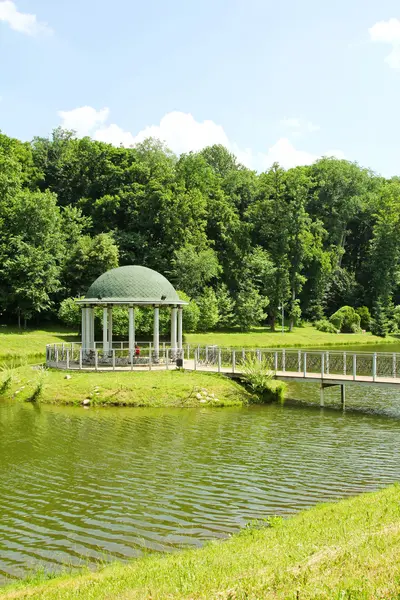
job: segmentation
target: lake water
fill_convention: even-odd
[[[95,564],[100,560],[125,559],[139,555],[145,550],[166,550],[200,544],[209,539],[223,537],[239,529],[252,519],[275,514],[286,515],[319,502],[374,489],[400,480],[400,392],[348,386],[347,404],[360,410],[343,413],[338,410],[293,404],[237,409],[97,409],[38,407],[25,404],[0,403],[0,584],[42,567],[54,571],[65,565]],[[303,402],[318,400],[318,386],[300,385],[292,388],[290,395]],[[340,405],[339,391],[332,387],[326,394],[327,404]],[[368,405],[370,413],[360,411]]]

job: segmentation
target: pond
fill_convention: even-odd
[[[398,392],[374,389],[366,394],[366,387],[348,390],[348,403],[360,408],[360,412],[347,412],[292,403],[240,409],[97,409],[40,407],[19,403],[0,403],[0,584],[43,567],[54,572],[64,566],[95,565],[99,561],[131,558],[148,549],[162,551],[202,544],[205,540],[223,537],[237,530],[251,520],[275,514],[286,515],[320,502],[384,486],[400,479],[400,396]],[[317,386],[301,385],[291,389],[291,395],[305,402],[318,397]],[[338,394],[333,388],[327,401],[339,404]],[[368,403],[371,414],[361,412]]]

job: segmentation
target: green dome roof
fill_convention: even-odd
[[[172,284],[161,274],[151,269],[141,266],[124,266],[107,271],[95,280],[86,293],[86,300],[101,300],[102,302],[155,304],[153,303],[166,304],[184,304],[180,299]]]

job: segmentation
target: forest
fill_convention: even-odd
[[[327,320],[342,307],[355,308],[367,325],[370,313],[376,332],[384,335],[399,322],[400,287],[399,270],[400,242],[400,178],[386,179],[355,163],[326,156],[310,166],[282,169],[277,163],[263,174],[244,168],[224,146],[210,146],[201,151],[176,156],[158,140],[150,139],[132,148],[117,147],[87,138],[78,139],[73,132],[56,129],[49,138],[38,137],[26,143],[0,133],[0,309],[3,323],[46,322],[63,318],[67,322],[72,299],[83,295],[94,279],[105,271],[118,265],[139,264],[162,272],[190,302],[187,314],[187,328],[203,331],[232,328],[247,330],[262,323],[275,327],[283,304],[290,328],[302,321],[317,321],[317,327],[327,330],[333,325]]]

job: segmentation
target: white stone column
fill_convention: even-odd
[[[153,332],[153,339],[154,357],[157,361],[159,357],[159,307],[155,305],[154,310]]]
[[[83,351],[86,347],[86,307],[83,306],[81,312],[81,339],[82,349]]]
[[[177,308],[173,307],[171,311],[171,347],[172,355],[175,356],[177,347]]]
[[[129,349],[130,357],[132,352],[134,352],[135,348],[135,318],[134,307],[130,306],[128,310],[129,314]]]
[[[88,309],[89,321],[89,342],[88,346],[91,350],[95,348],[95,343],[94,322],[94,308],[92,307]]]
[[[178,349],[182,351],[183,345],[183,331],[182,327],[183,315],[183,307],[179,305],[178,310]]]
[[[108,349],[111,353],[113,346],[112,327],[112,306],[107,309],[108,311]]]
[[[103,307],[103,350],[104,354],[108,352],[108,311],[107,307]]]

